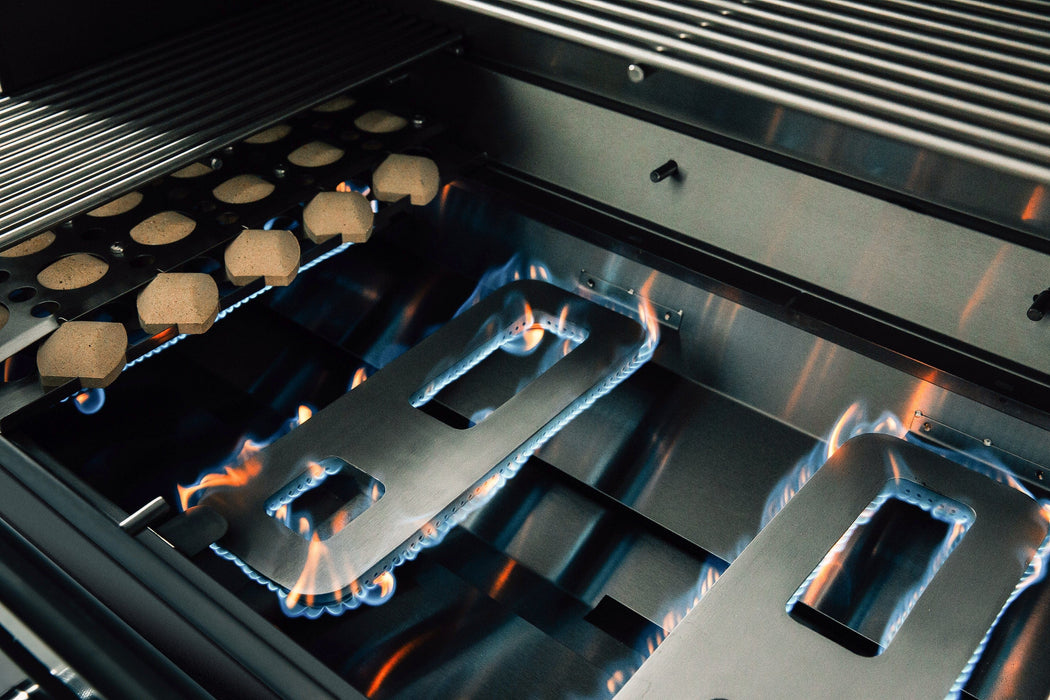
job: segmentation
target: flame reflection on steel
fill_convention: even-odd
[[[794,466],[792,470],[779,481],[768,497],[763,510],[761,525],[763,529],[772,519],[799,491],[825,462],[849,439],[865,433],[889,434],[903,439],[907,431],[902,421],[892,413],[884,412],[872,422],[867,419],[865,408],[861,402],[855,402],[846,409],[829,432],[827,438],[818,444]]]
[[[1042,212],[1043,206],[1046,196],[1046,187],[1042,184],[1038,184],[1034,189],[1024,208],[1020,218],[1024,221],[1032,221],[1038,218]]]
[[[693,608],[697,606],[726,569],[727,565],[719,560],[711,559],[702,563],[696,585],[666,606],[663,614],[656,616],[661,620],[660,629],[645,637],[640,645],[635,645],[647,659]],[[618,668],[611,672],[605,686],[608,697],[612,697],[639,668],[632,665]]]
[[[760,527],[765,527],[771,520],[845,441],[860,434],[869,433],[891,434],[913,443],[1035,498],[1031,491],[994,455],[987,450],[977,449],[964,452],[936,445],[913,436],[897,416],[886,411],[873,420],[868,420],[862,402],[854,402],[839,418],[825,440],[817,444],[775,487],[766,502]],[[1026,570],[952,688],[948,698],[958,698],[985,649],[999,621],[1013,602],[1022,593],[1045,577],[1050,559],[1050,534],[1034,553]],[[892,458],[890,464],[894,478],[907,477],[907,468],[898,458]],[[954,526],[951,535],[946,541],[947,546],[954,547],[961,535]],[[1040,500],[1043,515],[1050,524],[1050,501]],[[899,605],[901,613],[915,604],[908,595]]]
[[[965,506],[926,489],[900,475],[905,469],[898,458],[891,454],[889,460],[895,476],[854,521],[787,602],[785,609],[790,615],[796,603],[800,601],[816,609],[831,577],[841,574],[843,565],[843,555],[857,531],[871,522],[880,509],[893,498],[919,508],[935,520],[945,523],[950,527],[943,540],[932,554],[920,578],[900,599],[890,614],[879,639],[880,654],[887,647],[938,571],[959,543],[974,519],[973,511]],[[839,621],[850,626],[844,620]]]

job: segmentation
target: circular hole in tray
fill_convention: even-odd
[[[61,310],[61,306],[58,302],[52,301],[44,301],[33,306],[30,312],[31,316],[38,318],[45,318],[56,315]]]
[[[9,300],[16,303],[27,301],[35,296],[38,291],[33,287],[26,286],[18,288],[10,292],[8,296]]]

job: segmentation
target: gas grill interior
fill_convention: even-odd
[[[574,173],[636,167],[627,189],[601,202],[523,167],[510,138],[499,118],[510,110],[537,110],[532,139],[561,128],[535,96],[550,94],[566,120],[579,121],[595,110],[641,125],[660,119],[573,89],[553,90],[543,80],[471,60],[470,53],[434,57],[347,92],[355,103],[339,111],[302,110],[282,120],[290,131],[272,144],[235,143],[200,156],[201,174],[191,178],[163,174],[137,187],[141,202],[111,217],[77,215],[53,227],[55,243],[27,257],[4,259],[0,293],[8,299],[9,329],[34,340],[7,357],[0,401],[4,437],[71,492],[116,523],[160,495],[173,507],[136,538],[211,580],[216,601],[240,619],[262,620],[277,631],[274,644],[300,648],[353,691],[368,697],[612,697],[624,688],[684,620],[703,609],[722,576],[837,449],[861,433],[888,433],[987,481],[989,492],[1007,480],[1041,501],[1049,424],[1039,372],[1003,374],[1012,365],[960,349],[937,332],[895,320],[839,294],[824,294],[779,269],[777,258],[751,263],[607,201],[689,181],[689,171],[660,183],[648,171],[679,155],[639,144],[636,163],[572,163]],[[473,299],[521,278],[538,279],[624,310],[647,304],[661,338],[654,357],[561,430],[442,540],[393,570],[394,591],[380,602],[332,614],[291,616],[282,598],[197,538],[196,546],[171,549],[157,535],[179,516],[180,489],[235,463],[246,443],[263,448],[377,373],[450,322]],[[955,522],[931,517],[934,507],[967,509],[953,495],[923,492],[917,503],[897,499],[861,524],[836,577],[809,606],[799,629],[860,659],[891,652],[894,640],[878,633],[917,587]],[[996,622],[951,692],[971,698],[1044,697],[1050,692],[1050,581],[1033,577],[1004,610],[974,610],[960,600],[959,612]],[[372,170],[390,151],[428,156],[440,166],[442,190],[428,206],[376,202],[375,231],[366,243],[312,245],[302,233],[302,208],[321,190],[369,191]],[[111,387],[86,391],[74,382],[45,392],[35,372],[36,351],[57,320],[121,321],[129,331],[128,366]],[[137,324],[135,297],[158,271],[207,272],[219,283],[222,313],[203,335],[147,334]],[[289,287],[234,286],[225,278],[222,250],[244,228],[292,229],[303,247],[302,269]],[[427,412],[447,425],[468,430],[486,407],[506,401],[536,369],[528,359],[480,364],[427,405]],[[910,211],[923,206],[690,128],[687,136],[768,168]],[[106,261],[110,274],[82,290],[48,290],[35,282],[42,267],[71,252]],[[198,227],[182,241],[160,246],[137,245],[126,233],[139,221],[168,209],[192,218]],[[235,175],[255,175],[274,185],[273,193],[257,202],[224,205],[210,192]],[[286,153],[313,140],[343,149],[336,162],[313,169],[289,164]],[[238,696],[237,684],[166,649],[165,653],[215,696]],[[354,127],[356,116],[380,108],[407,118],[402,130],[375,136]],[[749,199],[749,183],[727,172],[739,192],[724,208],[779,206]],[[333,483],[314,496],[339,504],[352,496]],[[632,139],[612,122],[594,125],[610,138]],[[781,203],[793,213],[823,202]],[[824,665],[819,645],[808,663]],[[537,358],[558,339],[546,337]],[[738,630],[743,640],[763,629]]]

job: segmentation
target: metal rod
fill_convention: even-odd
[[[1050,138],[1050,104],[1000,92],[986,87],[912,68],[907,66],[771,31],[722,18],[721,24],[738,27],[752,35],[770,38],[809,52],[818,52],[834,58],[847,59],[914,80],[929,83],[977,98],[1039,113],[1043,118],[1029,118],[976,103],[883,78],[876,74],[862,72],[844,65],[812,59],[804,55],[771,47],[723,33],[698,31],[695,25],[642,12],[603,0],[564,0],[570,3],[661,28],[679,34],[679,39],[687,40],[687,36],[695,35],[699,43],[714,44],[786,65],[794,65],[814,74],[889,93],[893,93],[945,109],[981,117],[996,126],[1009,126],[1017,130]],[[704,18],[718,23],[720,17],[708,15]]]
[[[1047,71],[1046,65],[1025,56],[1030,54],[1028,45],[1006,47],[1016,55],[999,52],[968,44],[964,41],[948,39],[934,34],[921,32],[887,23],[879,23],[865,18],[831,11],[798,3],[791,0],[758,0],[762,7],[772,7],[812,18],[819,24],[850,26],[860,31],[902,39],[924,47],[936,47],[954,53],[962,53],[986,60],[1006,62],[1021,69],[1043,73]],[[706,2],[711,0],[700,0]]]
[[[0,246],[58,223],[82,211],[93,203],[99,203],[205,155],[220,147],[293,114],[309,104],[335,95],[378,73],[401,68],[458,40],[458,36],[436,27],[423,25],[415,32],[398,36],[398,51],[349,65],[343,60],[338,63],[343,68],[326,72],[323,86],[301,81],[296,82],[293,88],[274,94],[264,108],[249,110],[238,119],[236,125],[219,123],[185,138],[143,151],[134,158],[122,160],[107,159],[105,167],[81,169],[82,175],[63,187],[38,187],[39,196],[5,208],[0,215]]]
[[[1015,175],[1040,181],[1050,181],[1050,166],[936,134],[903,124],[762,83],[750,76],[744,77],[683,60],[668,54],[526,13],[480,0],[440,0],[445,3],[461,7],[591,47],[737,91],[877,134],[927,148]],[[1048,161],[1045,155],[1037,160]]]
[[[852,107],[898,119],[975,143],[994,145],[1003,151],[1039,162],[1050,162],[1050,146],[1002,133],[997,128],[989,128],[898,102],[892,98],[867,93],[745,58],[698,46],[682,40],[559,6],[544,0],[507,0],[507,4],[525,8],[638,42],[642,45],[634,50],[635,55],[646,46],[657,46],[664,50],[652,52],[658,56],[673,52],[712,63],[732,73],[744,73],[750,79],[761,79],[805,93],[819,95],[828,102],[834,100]]]
[[[881,4],[890,7],[895,7],[915,11],[928,15],[945,18],[958,22],[965,22],[981,31],[996,30],[1021,35],[1031,41],[1050,40],[1050,31],[1030,27],[929,3],[916,2],[915,0],[881,0]],[[1046,16],[1015,10],[1008,13],[1005,8],[985,3],[973,2],[973,6],[984,11],[1012,15],[1023,21],[1033,21],[1046,22]],[[904,13],[877,8],[871,3],[861,5],[855,2],[842,2],[843,6],[856,10],[868,11],[900,21],[906,21],[910,16]],[[824,0],[833,4],[838,0]],[[925,24],[926,20],[915,20]]]
[[[127,517],[119,523],[120,528],[132,536],[139,534],[154,521],[165,514],[169,510],[169,506],[166,500],[162,497],[158,496],[148,503]]]
[[[1006,87],[1050,96],[1050,84],[1025,78],[1012,73],[897,44],[770,12],[750,6],[716,0],[707,0],[706,5],[725,9],[729,14],[704,10],[665,0],[624,0],[628,4],[655,9],[700,23],[706,22],[716,30],[724,26],[755,37],[763,37],[775,42],[873,65],[885,70],[932,80],[952,80],[943,84],[972,90],[982,96],[986,87],[972,81],[975,76],[1001,88]],[[1015,94],[1003,92],[1001,100],[1016,100],[1020,107],[1029,103],[1044,104]],[[927,73],[938,69],[971,78],[967,80],[952,79],[939,74],[926,78]],[[899,60],[888,61],[880,56],[893,56]],[[851,46],[856,50],[840,48],[841,43]],[[701,25],[692,29],[694,33],[705,28]],[[801,32],[814,38],[799,37]],[[927,70],[918,70],[917,65]],[[909,61],[902,64],[899,59]]]

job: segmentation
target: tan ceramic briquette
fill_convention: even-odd
[[[437,164],[427,157],[396,154],[390,154],[373,173],[373,192],[379,201],[393,202],[409,195],[412,205],[427,205],[436,195],[441,184]]]
[[[125,213],[136,207],[143,200],[143,195],[137,191],[133,191],[121,197],[111,201],[93,210],[87,212],[87,216],[99,218],[111,217]]]
[[[227,247],[224,258],[227,276],[234,285],[243,286],[263,276],[267,285],[286,286],[294,280],[298,270],[300,258],[300,246],[294,234],[286,230],[245,230]]]
[[[85,388],[102,388],[112,383],[124,368],[127,343],[127,335],[122,323],[81,321],[70,321],[59,327],[43,344],[38,351],[37,364],[42,383],[46,386],[57,386],[69,381],[79,379]]]
[[[335,236],[341,236],[343,243],[361,243],[367,241],[371,234],[374,216],[370,202],[360,192],[323,192],[316,195],[306,206],[303,213],[303,226],[305,235],[315,243],[321,243]]]
[[[166,245],[183,239],[192,233],[196,226],[194,220],[182,214],[172,211],[164,211],[145,219],[130,230],[130,236],[134,241],[143,245]]]
[[[263,199],[273,192],[274,185],[258,176],[251,174],[242,174],[229,179],[214,188],[212,192],[216,199],[229,204],[245,204],[258,201]]]
[[[45,249],[53,243],[56,237],[52,231],[44,231],[44,232],[30,238],[12,247],[0,252],[0,258],[13,258],[24,257],[41,251]]]
[[[202,273],[160,273],[137,297],[137,308],[140,325],[147,333],[154,334],[176,325],[179,334],[200,334],[205,332],[213,325],[219,310],[219,294],[217,285],[210,275]]]
[[[47,289],[56,290],[70,290],[85,287],[101,279],[109,269],[108,262],[87,253],[76,253],[71,255],[61,258],[44,268],[37,276],[38,283]]]

